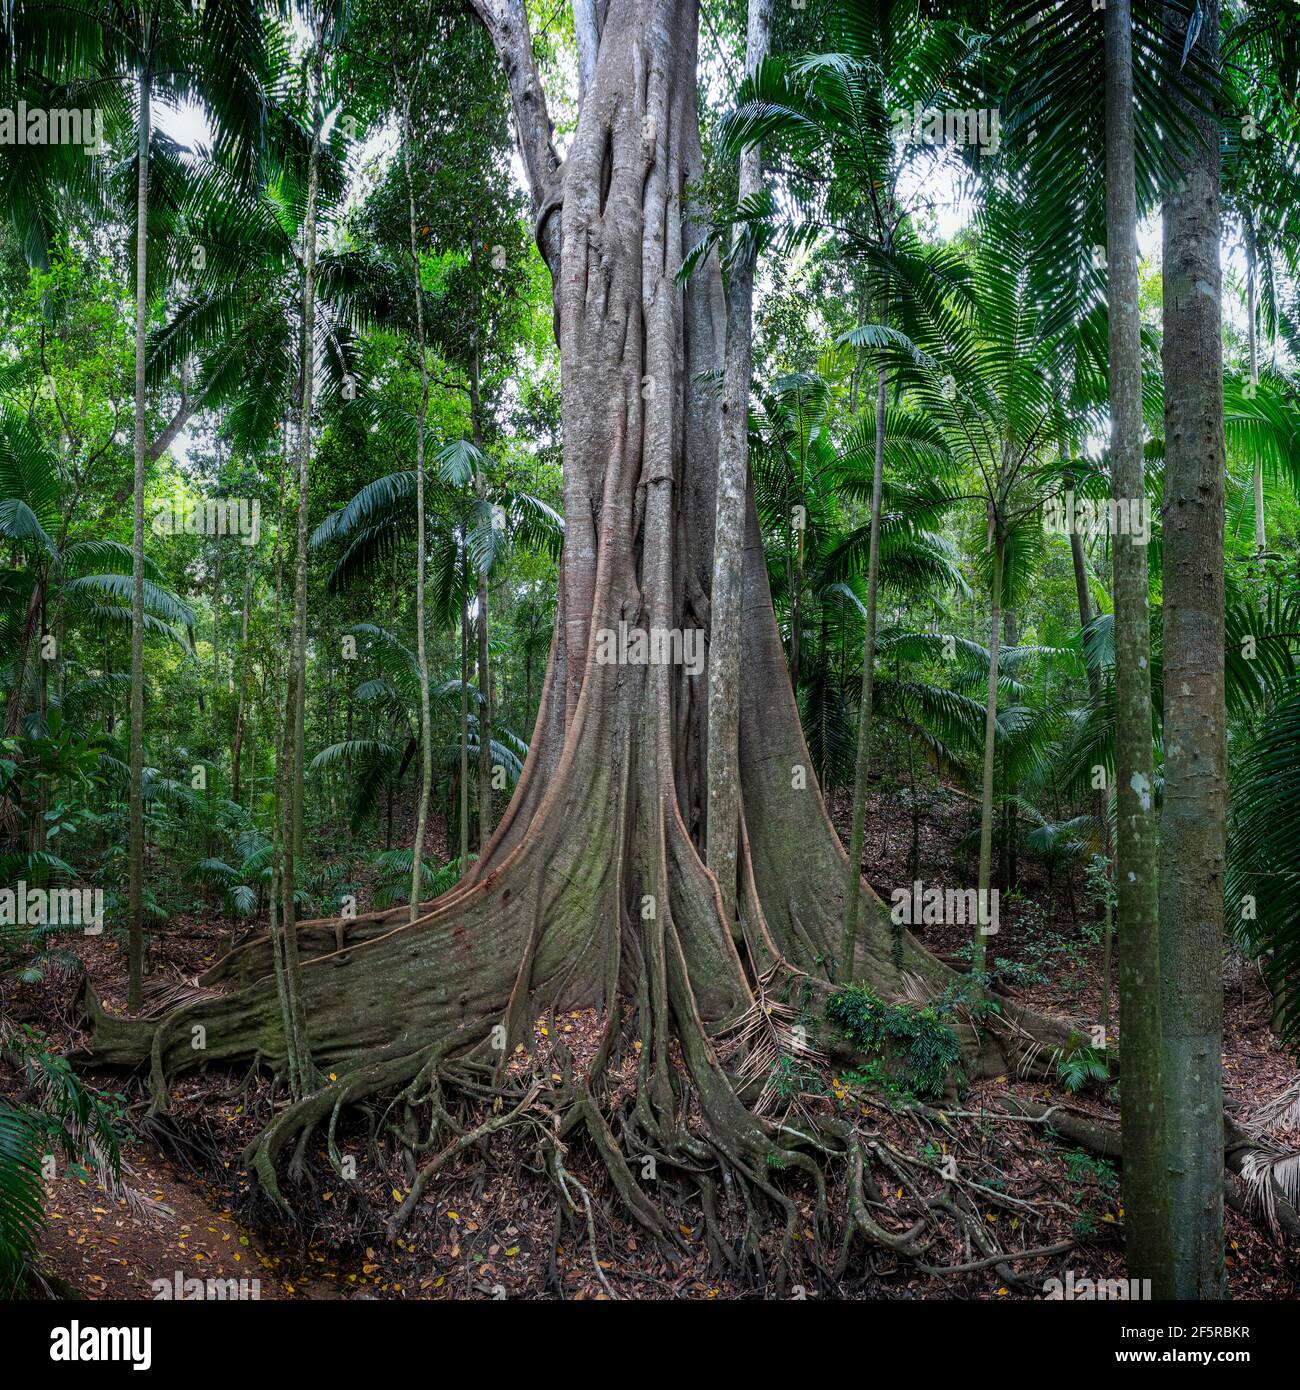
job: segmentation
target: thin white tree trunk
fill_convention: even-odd
[[[1248,226],[1246,232],[1247,292],[1248,323],[1247,332],[1250,387],[1255,390],[1258,384],[1258,289],[1254,228]],[[1253,472],[1255,526],[1255,546],[1260,555],[1266,548],[1263,476],[1262,460],[1257,460]]]
[[[408,197],[409,231],[416,310],[417,342],[420,360],[421,393],[417,419],[416,458],[417,566],[416,572],[417,656],[420,691],[421,780],[414,842],[410,902],[410,921],[416,920],[421,895],[423,855],[432,775],[431,707],[426,636],[425,570],[426,566],[425,438],[429,391],[429,380],[419,254],[417,241],[414,185],[411,164],[412,137],[408,96],[404,109],[403,138]]]
[[[722,413],[718,461],[708,672],[707,799],[706,860],[718,883],[726,923],[734,920],[737,890],[737,849],[739,826],[739,737],[741,610],[745,506],[748,483],[748,411],[751,381],[754,257],[743,247],[734,268],[728,304]],[[747,71],[752,75],[769,51],[772,0],[748,0]],[[762,148],[756,144],[747,147],[740,156],[738,201],[742,204],[762,190]]]
[[[879,558],[879,539],[882,503],[888,378],[882,355],[878,370],[877,412],[869,543],[867,608],[863,671],[855,770],[853,815],[848,852],[843,933],[838,974],[841,984],[850,982],[853,975],[861,896],[861,864],[868,792],[874,693],[874,667],[877,637],[877,609]],[[881,321],[888,322],[888,302],[887,298]]]
[[[143,801],[144,639],[144,498],[147,443],[146,418],[147,244],[151,123],[151,76],[146,68],[139,79],[139,122],[136,221],[136,283],[135,306],[133,538],[133,576],[131,637],[129,842],[128,1011],[137,1014],[143,1003],[144,938],[143,933],[144,815]]]

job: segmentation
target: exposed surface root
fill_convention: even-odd
[[[674,270],[698,237],[683,190],[700,167],[691,7],[664,4],[642,33],[643,7],[625,7],[626,43],[609,41],[628,82],[590,100],[566,163],[564,219],[585,219],[555,280],[565,378],[565,540],[554,641],[532,746],[512,804],[468,877],[409,921],[407,908],[296,925],[310,1054],[325,1081],[272,1119],[247,1156],[260,1184],[282,1205],[281,1174],[302,1181],[313,1137],[324,1125],[331,1162],[343,1110],[384,1105],[378,1127],[401,1143],[410,1180],[394,1232],[438,1172],[513,1128],[538,1130],[563,1207],[591,1226],[590,1184],[576,1181],[564,1146],[589,1143],[624,1208],[651,1238],[670,1248],[681,1232],[667,1208],[697,1201],[710,1249],[760,1280],[785,1280],[798,1245],[820,1270],[835,1261],[835,1227],[894,1257],[921,1258],[937,1239],[936,1222],[961,1229],[981,1260],[997,1253],[959,1198],[880,1147],[880,1137],[826,1111],[832,1055],[823,1012],[836,972],[848,864],[814,778],[773,613],[757,513],[748,501],[743,572],[737,916],[725,921],[719,887],[703,860],[705,689],[681,666],[600,664],[595,633],[630,625],[666,631],[708,630],[712,531],[685,518],[711,515],[718,423],[715,403],[695,385],[719,369],[724,331],[717,267],[679,288]],[[286,1052],[270,943],[263,936],[241,944],[194,982],[195,992],[151,1020],[112,1018],[87,991],[96,1061],[147,1069],[154,1109],[164,1110],[174,1077],[201,1066],[283,1066]],[[867,886],[852,976],[887,1000],[937,997],[959,978],[907,934],[896,941],[881,903]],[[958,1028],[966,1077],[1039,1074],[1071,1028],[1012,1005]],[[615,161],[612,186],[600,193],[608,137],[630,119],[615,91],[642,86],[644,60],[664,85],[664,162]],[[521,1068],[537,1022],[573,1009],[596,1009],[606,1022],[598,1046],[579,1059],[554,1045],[543,1069]],[[910,1193],[886,1211],[874,1183]]]

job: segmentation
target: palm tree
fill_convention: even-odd
[[[874,453],[878,433],[874,406],[853,418],[841,441],[834,438],[834,390],[826,380],[802,373],[778,379],[751,414],[750,449],[756,505],[767,548],[771,592],[788,645],[791,681],[801,705],[811,700],[824,716],[838,702],[843,709],[849,701],[828,690],[827,635],[841,640],[859,617],[866,620],[866,591],[871,549],[872,523],[849,525],[845,502],[869,503],[874,491]],[[948,468],[943,435],[920,413],[899,406],[889,409],[886,454],[894,475],[883,487],[877,534],[880,582],[902,596],[966,590],[952,547],[938,529],[952,499],[933,475]],[[806,726],[810,744],[824,745],[810,718]],[[814,638],[821,631],[820,651]]]
[[[420,363],[420,392],[416,432],[416,615],[420,700],[421,779],[411,871],[410,920],[414,921],[418,911],[432,771],[432,743],[425,604],[426,523],[425,492],[425,439],[429,392],[429,379],[420,255],[418,247],[414,180],[412,174],[413,143],[410,114],[410,94],[404,89],[396,62],[393,76],[402,95],[402,126],[403,162],[407,188],[410,251],[413,275],[412,291],[416,306],[416,340]]]
[[[1183,178],[1166,197],[1163,220],[1165,443],[1163,594],[1166,741],[1163,809],[1160,824],[1159,906],[1165,1113],[1174,1296],[1219,1299],[1227,1294],[1223,1219],[1222,983],[1223,887],[1227,802],[1227,722],[1223,659],[1224,608],[1225,462],[1221,305],[1219,124],[1214,115],[1189,111],[1202,139],[1184,165]],[[1202,33],[1170,17],[1175,39],[1181,29],[1212,70],[1218,69],[1219,0],[1201,0]]]
[[[0,532],[24,565],[6,571],[0,605],[6,638],[3,649],[13,652],[4,717],[4,736],[19,732],[25,707],[40,702],[39,691],[54,664],[67,658],[62,650],[40,664],[40,680],[32,681],[34,648],[57,614],[64,636],[78,625],[97,631],[129,624],[133,561],[130,548],[108,539],[78,539],[71,530],[75,500],[65,490],[59,457],[44,441],[30,419],[9,402],[0,400]],[[146,629],[172,639],[187,650],[191,649],[194,617],[187,605],[163,583],[162,575],[152,561],[145,562]]]
[[[736,244],[746,252],[773,241],[785,252],[830,236],[856,266],[860,314],[875,319],[850,340],[858,350],[876,350],[877,430],[872,505],[854,815],[849,844],[840,974],[851,979],[860,901],[860,868],[871,735],[879,558],[878,552],[888,383],[885,350],[896,342],[895,318],[907,329],[929,316],[946,287],[944,256],[919,244],[912,223],[915,209],[899,200],[899,178],[912,158],[935,152],[928,147],[897,148],[899,112],[932,106],[943,92],[945,75],[957,62],[963,47],[955,27],[883,1],[834,10],[836,53],[763,64],[741,87],[739,108],[721,124],[723,146],[735,150],[772,140],[798,171],[790,182],[801,215],[779,231],[778,204],[770,191],[752,194],[737,211],[748,231]],[[689,269],[725,232],[716,227],[686,263]]]
[[[1016,73],[1008,95],[1009,123],[1016,132],[1008,154],[1034,194],[1044,236],[1041,272],[1071,284],[1104,240],[1109,296],[1111,471],[1113,497],[1132,504],[1143,498],[1143,383],[1138,293],[1136,225],[1139,212],[1153,210],[1167,187],[1175,186],[1200,137],[1188,113],[1206,94],[1204,62],[1165,29],[1163,6],[1133,8],[1126,0],[1107,0],[1103,25],[1085,3],[1058,6],[1047,0],[1008,0],[1000,39]],[[1126,1238],[1131,1272],[1154,1280],[1157,1296],[1168,1296],[1161,1078],[1161,1026],[1150,983],[1160,977],[1149,650],[1149,592],[1146,548],[1129,534],[1114,541],[1117,664],[1117,875],[1120,927],[1120,1012],[1126,1041],[1123,1107]]]
[[[1228,139],[1221,165],[1223,219],[1236,223],[1246,263],[1247,365],[1244,387],[1259,388],[1259,336],[1261,327],[1270,343],[1279,327],[1279,283],[1284,274],[1294,277],[1300,269],[1300,182],[1295,134],[1288,129],[1287,111],[1300,75],[1286,20],[1277,7],[1251,3],[1240,10],[1221,6],[1222,62],[1220,106]],[[1267,454],[1252,461],[1256,551],[1262,556],[1266,547],[1264,496],[1265,470],[1273,460]]]
[[[361,678],[353,693],[358,703],[375,714],[376,727],[321,749],[308,764],[308,772],[325,771],[338,766],[348,766],[351,792],[350,822],[354,831],[360,830],[375,810],[380,791],[397,783],[417,754],[423,759],[420,705],[422,701],[418,655],[392,630],[364,622],[346,630],[365,643],[363,654],[373,662],[374,673]],[[455,676],[431,686],[430,761],[451,782],[457,777],[463,737],[474,754],[486,732],[480,721],[481,695]],[[509,728],[499,728],[488,749],[491,763],[504,769],[508,784],[517,783],[528,745]],[[422,862],[419,883],[412,880],[409,891],[416,902],[430,882],[432,869]],[[476,710],[464,725],[456,715],[462,701],[471,702]],[[468,868],[467,858],[459,867],[462,873]],[[411,873],[414,854],[405,867]]]
[[[477,595],[515,546],[544,551],[557,560],[563,539],[563,520],[545,501],[508,483],[479,487],[486,473],[486,459],[474,444],[463,438],[450,442],[435,453],[432,487],[426,489],[426,508],[435,518],[427,548],[432,594],[427,616],[436,624],[461,626],[462,670],[457,690],[461,697],[461,860],[468,865],[468,771],[472,729],[481,727],[477,743],[480,790],[480,846],[486,842],[490,822],[483,818],[484,786],[490,799],[493,740],[487,703],[486,658],[480,662],[475,714],[471,718],[468,649],[471,595]],[[402,470],[371,481],[321,523],[310,540],[313,548],[343,541],[344,547],[331,572],[327,588],[336,593],[377,568],[410,539],[415,528],[418,482],[415,471]],[[384,429],[399,449],[404,449],[414,430],[416,419],[400,406],[366,393],[355,402],[359,414]]]
[[[1147,550],[1130,535],[1114,537],[1114,580],[1117,714],[1116,731],[1119,914],[1121,918],[1119,1000],[1125,1043],[1125,1079],[1122,1096],[1127,1256],[1134,1277],[1151,1278],[1158,1296],[1167,1296],[1169,1268],[1162,1081],[1162,1024],[1151,982],[1161,980],[1157,905],[1156,820],[1153,780]],[[1138,284],[1132,26],[1128,0],[1118,0],[1107,8],[1105,20],[1107,255],[1109,286],[1111,465],[1113,495],[1120,499],[1144,499],[1143,464],[1142,367]]]
[[[134,106],[135,399],[134,404],[134,534],[131,721],[129,1011],[141,1008],[144,958],[143,891],[144,555],[144,497],[146,461],[149,455],[146,388],[150,270],[149,245],[151,164],[155,157],[154,101],[175,105],[198,99],[212,113],[219,137],[247,167],[260,138],[266,68],[260,6],[250,0],[212,0],[200,7],[187,0],[154,0],[138,7],[72,0],[65,4],[35,7],[23,25],[23,41],[48,64],[47,76],[56,81],[73,81],[81,102],[122,116]]]
[[[1055,443],[1059,387],[1054,385],[1087,370],[1091,343],[1082,313],[1060,316],[1059,301],[1042,297],[1034,277],[1041,252],[1038,229],[1029,224],[1023,201],[1004,190],[990,192],[972,235],[969,308],[965,298],[955,299],[919,347],[895,348],[899,378],[940,432],[958,482],[953,490],[981,503],[986,544],[981,566],[990,600],[978,890],[983,905],[991,886],[999,674],[1004,606],[1022,604],[1044,543],[1039,511],[1048,483],[1047,461]],[[974,947],[976,969],[984,968],[984,935],[977,932]]]

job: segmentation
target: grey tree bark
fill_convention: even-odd
[[[871,744],[876,646],[880,527],[882,504],[888,375],[882,354],[878,367],[877,414],[869,538],[867,610],[865,619],[864,658],[856,752],[852,818],[847,863],[844,920],[837,977],[841,983],[851,982],[859,923],[861,891],[861,865],[865,827]],[[888,302],[887,297],[882,312],[882,323],[888,323]]]
[[[1221,302],[1219,125],[1212,116],[1191,110],[1201,141],[1184,168],[1184,183],[1166,196],[1164,208],[1163,273],[1166,464],[1164,507],[1164,715],[1165,773],[1161,839],[1160,918],[1165,1109],[1174,1292],[1181,1299],[1219,1299],[1226,1296],[1223,1213],[1223,896],[1226,846],[1227,736],[1224,673],[1224,594],[1225,466]],[[1202,0],[1201,53],[1217,68],[1219,41],[1219,0]],[[1168,5],[1165,20],[1181,45],[1186,21]],[[1129,1061],[1125,1027],[1125,1076]]]
[[[1248,222],[1245,231],[1245,247],[1247,271],[1247,332],[1249,385],[1256,389],[1258,382],[1258,289],[1256,243],[1253,225]],[[1262,554],[1266,547],[1266,538],[1262,460],[1257,460],[1253,472],[1255,535],[1256,549]]]
[[[140,103],[137,158],[134,408],[134,453],[131,644],[129,842],[128,1011],[137,1014],[143,1003],[144,934],[143,929],[144,821],[143,793],[144,649],[144,497],[147,442],[146,425],[147,239],[148,223],[152,75],[147,67],[140,74],[138,89]]]
[[[1131,531],[1113,536],[1116,712],[1117,862],[1119,929],[1119,1004],[1124,1062],[1121,1108],[1126,1246],[1130,1278],[1151,1278],[1156,1297],[1170,1296],[1162,1078],[1161,971],[1157,889],[1156,815],[1153,798],[1149,583],[1146,548],[1135,542]],[[1132,22],[1129,0],[1110,0],[1105,11],[1107,224],[1112,496],[1135,506],[1145,498],[1142,454],[1143,434],[1132,62]]]
[[[231,751],[232,777],[232,800],[239,804],[241,797],[241,763],[247,713],[249,665],[249,627],[252,598],[253,574],[253,562],[250,556],[244,556],[244,580],[240,635],[241,651],[237,709]]]
[[[469,768],[468,747],[469,713],[468,690],[469,686],[468,639],[468,594],[463,575],[462,584],[460,627],[460,668],[461,690],[460,725],[460,785],[459,789],[460,845],[460,862],[462,875],[467,871],[469,848]]]
[[[1003,584],[1005,569],[1006,539],[996,506],[990,503],[990,524],[993,565],[990,595],[991,607],[989,630],[989,669],[987,682],[981,796],[980,847],[977,887],[980,919],[973,935],[973,966],[978,973],[986,968],[987,937],[982,929],[991,913],[988,896],[992,877],[992,836],[994,816],[994,784]]]
[[[737,848],[739,829],[739,734],[741,622],[745,510],[748,482],[748,412],[751,380],[754,261],[751,247],[742,244],[734,268],[728,299],[722,415],[718,454],[718,471],[708,661],[708,689],[706,861],[718,882],[726,922],[734,920],[737,891]],[[752,75],[766,56],[770,47],[771,0],[748,0],[746,71]],[[741,205],[762,190],[762,148],[756,144],[747,147],[740,156],[738,198]]]
[[[1093,618],[1087,576],[1087,569],[1082,536],[1077,529],[1070,532],[1070,543],[1081,629],[1087,629]],[[1099,1021],[1108,1036],[1111,1022],[1111,992],[1113,925],[1113,912],[1109,900],[1103,904],[1103,945],[1102,990]],[[1113,847],[1109,820],[1108,793],[1103,786],[1094,790],[1093,811],[1103,855],[1108,862],[1112,859]],[[1087,674],[1090,694],[1094,703],[1099,699],[1101,686],[1100,674],[1095,665],[1088,663]],[[1113,869],[1107,872],[1113,883]]]
[[[492,751],[491,672],[489,650],[489,595],[487,566],[478,566],[476,582],[476,680],[479,698],[477,715],[479,739],[478,764],[478,842],[480,854],[488,843],[492,828]],[[469,391],[473,442],[481,456],[484,448],[480,363],[476,348],[470,372]],[[475,497],[481,509],[486,505],[487,479],[481,463],[476,463],[474,478]]]
[[[420,693],[420,785],[413,851],[409,919],[414,921],[419,909],[422,866],[432,775],[432,743],[431,706],[426,631],[426,595],[425,435],[429,395],[429,378],[420,259],[417,237],[414,184],[411,163],[413,145],[408,94],[404,103],[403,120],[403,153],[408,195],[409,239],[412,267],[421,386],[416,433],[416,517],[417,521],[416,570],[417,659]]]
[[[302,1087],[309,1090],[315,1075],[310,1054],[306,1014],[302,996],[295,893],[297,863],[302,847],[305,722],[306,632],[310,482],[314,386],[319,177],[324,116],[322,98],[325,41],[322,17],[312,14],[313,46],[310,93],[312,129],[303,231],[300,368],[301,381],[296,462],[298,496],[291,640],[282,753],[287,783],[280,809],[283,817],[283,870],[281,898],[285,985]]]

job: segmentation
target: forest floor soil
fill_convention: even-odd
[[[47,1184],[42,1260],[47,1275],[91,1299],[153,1297],[158,1279],[257,1279],[259,1298],[728,1298],[773,1296],[747,1271],[713,1264],[692,1199],[669,1204],[683,1249],[668,1259],[613,1202],[604,1170],[584,1143],[573,1141],[564,1163],[596,1199],[594,1246],[584,1220],[558,1219],[555,1192],[526,1136],[509,1131],[459,1156],[430,1184],[402,1232],[389,1239],[389,1221],[409,1190],[410,1167],[388,1133],[372,1134],[359,1114],[340,1121],[338,1149],[358,1162],[354,1181],[338,1181],[319,1141],[309,1157],[310,1183],[289,1189],[295,1216],[289,1223],[266,1200],[241,1162],[244,1149],[284,1102],[267,1077],[211,1071],[185,1074],[173,1083],[167,1115],[135,1130],[124,1150],[124,1178],[134,1196],[110,1196],[88,1175],[65,1173]],[[1114,1168],[1034,1125],[997,1114],[999,1096],[1056,1106],[1115,1129],[1119,1123],[1114,1087],[1093,1082],[1074,1095],[1053,1084],[992,1077],[969,1088],[950,1123],[836,1077],[811,1103],[843,1116],[859,1115],[897,1148],[935,1161],[951,1152],[986,1194],[985,1218],[1008,1250],[1070,1245],[1059,1254],[1016,1262],[1014,1283],[991,1268],[934,1276],[879,1250],[858,1249],[842,1280],[827,1274],[837,1252],[819,1247],[810,1192],[799,1200],[805,1224],[794,1232],[796,1271],[783,1296],[901,1299],[1041,1298],[1048,1278],[1123,1279],[1123,1212]],[[1101,946],[1089,938],[1079,875],[1049,881],[1039,862],[1025,854],[1017,894],[1005,894],[992,954],[1024,967],[1012,997],[1048,1013],[1095,1019],[1101,995]],[[1243,1113],[1283,1092],[1297,1069],[1269,1028],[1271,1000],[1254,965],[1228,958],[1224,1074],[1229,1113]],[[1231,1206],[1226,1217],[1230,1285],[1235,1299],[1293,1299],[1300,1295],[1300,1251]],[[921,824],[919,878],[929,886],[971,882],[963,841],[976,811],[963,795],[940,790],[927,806]],[[912,822],[896,791],[883,785],[872,793],[863,863],[865,875],[885,901],[907,882]],[[0,986],[0,1016],[40,1028],[58,1051],[84,1044],[73,1008],[77,978],[55,972],[38,984]],[[170,983],[194,977],[228,947],[231,929],[215,915],[175,921],[151,940],[154,976]],[[604,1021],[593,1009],[536,1022],[527,1061],[542,1072],[557,1041],[578,1060],[595,1049]],[[108,1008],[125,994],[125,963],[120,942],[105,936],[72,942]],[[123,1094],[129,1122],[144,1117],[143,1090],[118,1075],[87,1073],[88,1082]],[[955,1240],[929,1252],[935,1265],[969,1264],[973,1256]],[[933,952],[951,956],[959,943],[924,925],[914,932]],[[831,798],[831,814],[844,833],[849,810],[847,794]],[[763,1247],[769,1273],[779,1244],[773,1236]],[[622,1081],[633,1085],[636,1058],[627,1056]],[[0,1093],[15,1081],[0,1074]]]

